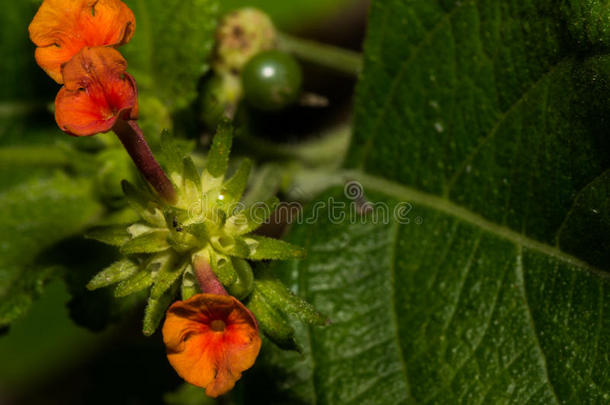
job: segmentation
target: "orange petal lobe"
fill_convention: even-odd
[[[57,95],[55,103],[55,116],[57,123],[62,130],[76,136],[87,136],[102,132],[110,131],[119,117],[126,119],[135,119],[137,115],[137,91],[135,81],[125,70],[127,66],[125,59],[114,48],[102,47],[90,48],[86,47],[64,66],[63,73],[65,84]]]
[[[253,365],[260,349],[261,343],[255,318],[246,307],[234,297],[210,294],[198,294],[187,300],[174,303],[168,310],[163,328],[163,335],[169,362],[179,375],[189,383],[206,389],[206,395],[216,397],[225,393],[232,389],[242,372]]]
[[[109,46],[118,46],[129,42],[135,31],[135,18],[131,10],[120,0],[44,0],[29,27],[30,38],[37,45],[36,58],[39,65],[58,83],[62,83],[61,66],[66,63],[84,47]]]

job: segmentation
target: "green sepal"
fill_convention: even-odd
[[[171,287],[180,276],[188,264],[188,262],[177,262],[173,255],[169,255],[168,259],[162,264],[156,276],[154,284],[151,290],[150,297],[154,299],[158,299]]]
[[[236,213],[225,221],[225,230],[228,234],[235,235],[243,235],[251,232],[255,230],[265,223],[273,213],[279,203],[279,199],[276,197],[272,197],[263,202],[257,202]]]
[[[180,284],[177,278],[172,284],[168,285],[163,294],[157,298],[149,297],[145,311],[143,322],[143,334],[146,336],[151,336],[156,330],[164,316],[168,307],[172,302],[177,293]]]
[[[305,250],[302,248],[281,240],[266,237],[257,235],[251,235],[243,238],[243,240],[250,246],[250,254],[248,258],[252,260],[279,260],[300,259],[305,257]]]
[[[138,236],[130,240],[120,248],[121,253],[127,255],[131,254],[152,253],[160,252],[169,249],[170,245],[168,241],[169,231],[165,230],[154,230]]]
[[[87,285],[87,289],[92,290],[98,289],[116,283],[120,282],[134,275],[138,271],[138,267],[135,263],[128,259],[124,259],[114,263],[94,276]]]
[[[249,310],[253,313],[261,329],[266,336],[281,349],[288,350],[293,350],[301,353],[301,349],[297,343],[295,337],[295,330],[290,324],[288,319],[278,311],[271,306],[264,295],[260,293],[256,286],[250,296],[247,306]]]
[[[210,238],[210,242],[215,249],[221,253],[230,256],[234,256],[242,258],[247,258],[250,254],[250,247],[243,239],[239,238],[234,238],[230,236],[226,235],[217,236]]]
[[[207,190],[221,186],[228,167],[229,155],[231,149],[233,133],[233,128],[231,124],[228,120],[223,120],[219,125],[211,147],[208,156],[207,164],[202,176],[202,186],[203,190]]]
[[[114,290],[114,294],[116,298],[124,297],[147,288],[153,283],[154,279],[152,272],[147,269],[145,269],[138,272],[131,277],[125,280],[120,282]]]
[[[279,280],[271,275],[270,271],[264,269],[258,276],[255,282],[255,287],[258,292],[264,296],[269,304],[277,310],[285,313],[290,316],[295,316],[302,321],[312,325],[322,326],[330,323],[327,317],[321,314],[309,303],[293,293]]]
[[[183,301],[190,298],[194,295],[201,292],[195,275],[192,266],[189,264],[183,274],[181,285],[181,295]]]
[[[207,226],[205,222],[200,222],[202,223],[197,223],[185,226],[184,230],[198,239],[202,243],[206,242],[209,238],[209,232]]]
[[[108,226],[92,228],[85,234],[85,238],[95,240],[108,245],[115,246],[121,246],[125,243],[130,239],[130,235],[128,231],[126,225],[115,225],[111,226]]]
[[[201,186],[201,178],[198,170],[195,165],[193,161],[190,157],[183,158],[183,174],[182,178],[183,186],[183,193],[188,197],[186,197],[188,201],[192,201],[197,199],[201,194],[202,191]]]
[[[213,249],[208,249],[209,255],[209,261],[211,265],[213,271],[216,276],[221,283],[225,286],[229,286],[233,284],[237,279],[237,274],[229,257],[217,252]]]
[[[232,257],[231,260],[232,264],[237,276],[236,280],[230,285],[228,287],[229,293],[237,298],[241,300],[249,296],[254,287],[254,277],[252,269],[248,262],[240,258]]]
[[[245,158],[247,159],[243,159],[234,175],[224,183],[221,193],[222,199],[220,202],[221,207],[230,215],[235,208],[235,204],[239,202],[247,186],[252,166],[252,160]]]
[[[121,184],[126,198],[129,204],[140,216],[143,220],[154,226],[162,227],[166,226],[164,217],[161,211],[157,208],[158,200],[154,195],[146,190],[137,187],[126,180],[123,180]]]

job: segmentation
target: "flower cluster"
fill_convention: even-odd
[[[127,120],[137,118],[137,91],[135,81],[126,71],[127,65],[125,60],[115,48],[128,42],[134,34],[136,25],[134,16],[130,9],[120,0],[45,0],[38,11],[29,27],[30,37],[37,47],[35,54],[38,64],[57,82],[64,85],[57,95],[56,102],[56,121],[63,131],[76,136],[87,136],[111,130],[119,117]]]
[[[93,229],[88,237],[119,247],[123,258],[95,276],[86,287],[92,290],[116,283],[115,296],[121,297],[144,290],[150,290],[142,329],[147,336],[153,334],[165,315],[162,331],[169,361],[179,375],[189,383],[206,389],[206,394],[215,397],[229,391],[244,371],[253,365],[261,346],[259,327],[273,341],[283,348],[298,349],[289,317],[294,316],[312,324],[323,324],[327,321],[313,307],[290,292],[264,268],[258,269],[256,277],[250,262],[264,260],[301,258],[305,253],[302,249],[285,242],[252,234],[272,213],[278,201],[275,197],[265,203],[266,211],[255,210],[240,204],[250,173],[250,161],[244,161],[231,178],[226,179],[233,129],[226,121],[221,124],[215,137],[203,173],[180,149],[172,138],[166,135],[162,137],[162,154],[169,177],[157,162],[136,122],[138,112],[137,87],[134,78],[126,72],[127,62],[115,48],[130,41],[135,31],[135,16],[121,0],[44,0],[29,28],[31,39],[37,45],[36,61],[53,79],[63,85],[55,100],[55,117],[60,128],[71,135],[86,136],[114,130],[147,182],[136,185],[123,181],[123,190],[127,200],[140,219],[136,223]],[[172,303],[180,293],[182,300]]]

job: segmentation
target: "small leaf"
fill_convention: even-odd
[[[266,299],[269,304],[279,311],[298,317],[301,320],[313,325],[325,325],[329,323],[328,318],[321,314],[309,303],[291,292],[280,280],[273,277],[269,270],[262,273],[264,274],[259,274],[255,283],[255,287]]]
[[[285,350],[294,350],[300,352],[301,350],[295,339],[295,330],[290,324],[287,318],[273,308],[269,303],[264,295],[263,295],[255,288],[250,297],[247,306],[253,313],[264,334],[274,343],[279,347]]]
[[[305,257],[305,250],[302,248],[291,244],[284,241],[256,235],[245,237],[244,240],[250,247],[251,252],[248,258],[252,260],[264,260],[268,259],[277,260],[300,259]]]
[[[87,289],[92,290],[98,289],[124,280],[132,276],[138,271],[138,267],[135,263],[128,259],[124,259],[114,263],[93,277],[93,278],[87,285]]]
[[[229,156],[232,144],[233,128],[231,123],[225,120],[219,124],[217,132],[214,137],[212,145],[208,155],[207,165],[202,177],[202,185],[204,190],[209,190],[221,185],[228,167]]]
[[[249,159],[243,159],[235,174],[228,180],[224,183],[221,194],[222,198],[222,206],[229,208],[224,210],[230,215],[235,206],[240,200],[246,188],[252,167],[252,161]]]
[[[147,336],[152,336],[163,318],[167,309],[172,302],[178,290],[180,284],[177,278],[164,292],[162,295],[156,298],[149,297],[145,312],[143,323],[143,334]]]
[[[114,292],[115,297],[120,298],[137,292],[147,288],[154,282],[154,278],[151,272],[147,269],[138,272],[130,278],[119,283],[116,288]]]
[[[225,230],[228,234],[235,235],[243,235],[251,232],[255,230],[263,224],[267,222],[279,204],[279,199],[274,196],[263,202],[257,202],[232,216],[228,218],[225,224]]]
[[[151,298],[158,299],[179,277],[185,269],[189,262],[178,263],[170,257],[160,268],[155,280],[154,286],[151,290]]]
[[[202,191],[201,188],[201,177],[198,170],[195,165],[193,161],[190,157],[183,158],[183,168],[182,172],[183,174],[182,178],[183,184],[183,191],[186,195],[188,200],[190,201],[194,200],[200,196]]]
[[[161,252],[170,248],[170,244],[168,242],[169,231],[165,230],[158,230],[145,233],[130,240],[121,247],[121,253],[128,255],[130,254],[149,253]]]
[[[129,234],[125,225],[114,225],[116,226],[99,227],[93,228],[86,233],[85,236],[86,238],[96,240],[103,243],[114,246],[120,246],[127,242],[130,238],[130,234]]]

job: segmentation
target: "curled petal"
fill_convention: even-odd
[[[211,397],[216,397],[229,391],[240,377],[242,372],[253,365],[260,349],[261,343],[255,318],[248,309],[234,297],[210,294],[198,294],[187,300],[174,303],[168,310],[163,328],[163,335],[169,362],[179,375],[189,383],[206,389],[206,394]]]
[[[129,42],[135,31],[135,18],[131,10],[120,0],[44,0],[29,27],[30,37],[37,47],[35,55],[38,64],[55,80],[59,83],[63,83],[61,69],[62,65],[66,63],[84,47],[111,46],[118,46]]]
[[[55,115],[57,123],[62,130],[76,136],[87,136],[109,131],[113,128],[118,118],[127,119],[137,119],[137,90],[135,81],[126,71],[127,63],[120,53],[113,48],[103,47],[90,48],[86,47],[63,67],[63,76],[65,84],[57,95],[55,103]]]

